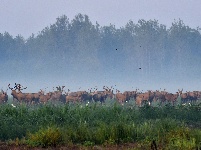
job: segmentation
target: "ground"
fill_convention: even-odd
[[[53,150],[125,150],[129,149],[130,150],[137,147],[137,144],[133,143],[130,143],[118,145],[99,146],[86,147],[73,145],[74,146],[60,146],[56,147],[42,148],[41,147],[35,148],[31,148],[24,145],[16,146],[18,145],[12,144],[8,145],[7,143],[3,142],[1,142],[0,145],[0,150],[46,150],[44,149]]]

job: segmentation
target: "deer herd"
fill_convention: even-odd
[[[193,102],[198,101],[201,97],[201,91],[189,91],[183,92],[183,89],[181,90],[178,89],[178,92],[174,93],[170,93],[165,90],[165,89],[161,91],[157,90],[155,91],[149,90],[145,92],[141,91],[137,89],[133,91],[124,91],[122,94],[117,88],[114,94],[114,88],[112,85],[110,88],[106,86],[103,86],[103,90],[99,92],[97,88],[92,88],[87,91],[80,91],[72,92],[68,89],[67,93],[64,89],[66,87],[64,86],[59,86],[55,88],[57,89],[50,92],[46,92],[43,90],[38,91],[40,92],[34,93],[27,93],[21,92],[28,87],[24,87],[20,84],[16,84],[16,82],[13,88],[9,83],[8,87],[11,91],[11,94],[13,98],[13,101],[16,101],[20,103],[33,104],[40,104],[38,103],[46,104],[49,100],[55,101],[59,101],[63,103],[67,103],[72,102],[72,103],[81,102],[93,102],[91,101],[97,102],[104,103],[106,99],[114,99],[122,105],[130,100],[134,100],[136,104],[136,105],[141,106],[144,102],[148,102],[149,106],[150,105],[154,102],[164,103],[167,102],[171,103],[174,105],[177,100],[178,96],[179,98],[180,96],[182,103]],[[0,96],[0,103],[7,103],[8,99],[8,97],[7,92],[2,91],[1,89]]]

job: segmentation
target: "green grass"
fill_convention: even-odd
[[[86,107],[86,104],[65,104],[67,105],[54,104],[27,106],[22,104],[16,104],[15,108],[9,104],[1,105],[0,108],[0,140],[3,141],[14,140],[18,139],[31,146],[43,146],[41,147],[54,146],[60,144],[79,144],[87,146],[110,144],[118,144],[130,142],[137,142],[141,148],[150,147],[152,140],[156,141],[157,145],[162,148],[166,147],[170,149],[193,149],[201,146],[201,105],[196,105],[186,106],[178,105],[174,107],[168,104],[162,107],[153,107],[146,105],[143,107],[136,107],[132,101],[130,101],[123,106],[118,104],[111,100],[108,100],[105,104],[95,103],[89,103]],[[58,133],[56,138],[53,133]]]

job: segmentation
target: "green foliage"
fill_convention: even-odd
[[[32,147],[38,146],[47,147],[52,146],[56,147],[57,145],[61,144],[62,140],[62,134],[58,128],[53,127],[49,127],[45,129],[40,129],[38,132],[34,133],[29,133],[27,136],[27,144]]]
[[[94,146],[95,145],[94,142],[88,141],[86,141],[82,144],[85,146]]]
[[[160,147],[167,146],[173,148],[183,147],[181,148],[195,147],[199,147],[201,142],[201,134],[199,117],[201,117],[200,105],[183,106],[183,105],[174,106],[168,105],[161,107],[154,107],[146,105],[143,107],[132,106],[132,100],[123,106],[116,103],[108,103],[101,105],[95,103],[83,104],[56,105],[51,104],[40,106],[30,106],[18,105],[14,108],[9,104],[0,106],[0,118],[1,122],[0,127],[0,141],[12,140],[16,143],[24,143],[24,137],[27,144],[31,146],[41,146],[45,147],[58,145],[62,142],[70,145],[75,144],[81,144],[87,146],[92,146],[98,144],[117,144],[129,142],[134,142],[141,143],[141,145],[149,145],[154,139]],[[189,129],[185,126],[194,127]]]
[[[190,130],[189,130],[186,128],[179,128],[181,129],[176,129],[175,131],[175,129],[169,132],[164,136],[166,136],[165,138],[166,142],[165,140],[167,146],[165,147],[168,149],[187,149],[185,150],[195,149],[196,147],[196,142],[195,137],[194,139],[191,135],[190,137]]]

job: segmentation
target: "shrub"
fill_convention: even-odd
[[[56,146],[62,142],[62,135],[59,129],[54,127],[49,127],[46,129],[41,129],[37,132],[33,134],[29,133],[28,136],[27,144],[32,147],[37,146],[41,146],[45,148],[45,147],[52,146],[56,147]]]
[[[171,131],[166,134],[165,139],[166,142],[164,143],[168,144],[165,146],[169,149],[184,149],[188,150],[189,148],[189,150],[197,148],[196,147],[196,139],[192,137],[191,133],[190,135],[190,130],[187,128],[178,128],[180,129],[176,129]]]

